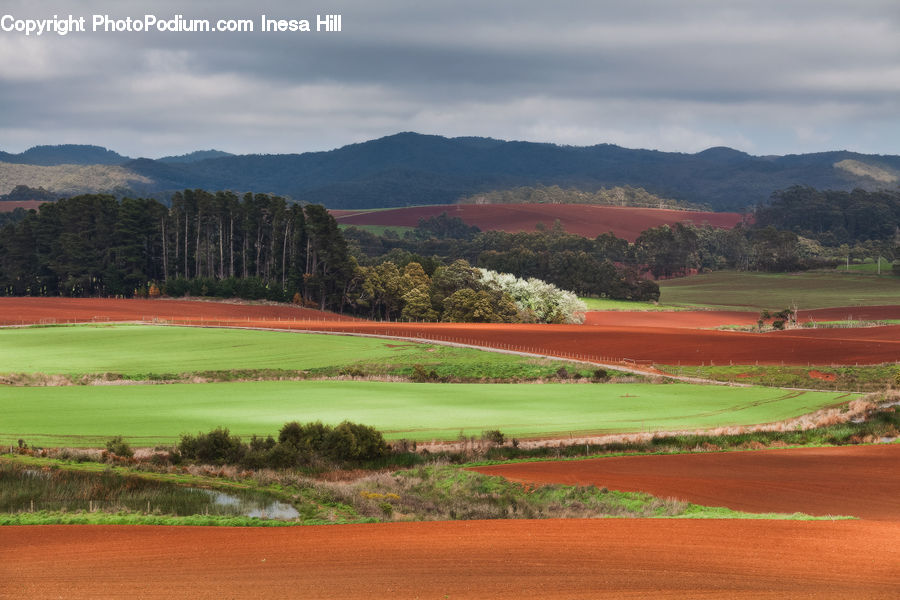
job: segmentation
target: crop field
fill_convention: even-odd
[[[579,299],[584,302],[589,311],[661,311],[674,310],[674,308],[649,302],[622,300],[617,300],[606,298],[580,297]]]
[[[571,363],[431,344],[402,342],[367,337],[237,329],[168,327],[137,325],[74,325],[0,329],[0,374],[54,374],[77,375],[114,373],[131,380],[159,379],[176,374],[235,371],[234,378],[258,378],[277,371],[303,371],[312,376],[331,376],[349,373],[360,375],[411,375],[416,364],[435,372],[438,377],[469,379],[529,379],[555,376],[560,367],[577,372]]]
[[[407,232],[411,232],[415,230],[415,227],[383,225],[365,225],[358,224],[354,225],[341,225],[342,230],[347,227],[355,227],[361,230],[380,236],[384,236],[389,230],[399,237],[403,237]]]
[[[661,301],[666,304],[716,306],[758,311],[765,309],[781,310],[795,303],[801,310],[836,307],[883,305],[895,305],[900,303],[900,278],[876,276],[836,271],[816,271],[792,274],[752,273],[722,271],[713,273],[660,281]]]
[[[21,328],[0,330],[0,369],[6,373],[76,374],[113,372],[138,376],[149,373],[174,373],[234,369],[303,369],[350,364],[363,357],[373,360],[391,360],[393,356],[417,348],[392,346],[379,339],[357,337],[211,328],[156,327],[135,325],[99,326]]]
[[[479,205],[458,204],[454,205],[438,205],[368,211],[332,211],[339,224],[415,227],[422,218],[430,218],[445,213],[451,217],[458,217],[468,224],[478,226],[482,231],[497,230],[512,232],[534,232],[539,222],[550,228],[558,220],[567,232],[592,238],[609,232],[633,242],[644,230],[666,224],[685,223],[689,222],[699,226],[707,223],[715,227],[732,228],[743,219],[741,214],[661,209],[573,204],[499,204]]]
[[[567,436],[592,433],[682,430],[772,422],[794,417],[828,406],[852,400],[856,395],[831,392],[791,392],[767,388],[738,388],[676,384],[424,384],[353,381],[264,382],[113,386],[26,387],[5,388],[0,399],[0,443],[11,443],[20,438],[39,446],[96,446],[112,436],[123,435],[137,446],[177,442],[179,435],[224,426],[241,436],[275,434],[285,422],[296,420],[336,424],[346,419],[377,427],[388,439],[431,440],[455,440],[461,434],[480,436],[484,430],[500,429],[509,437]]]
[[[895,598],[900,542],[900,523],[856,521],[820,522],[781,521],[612,519],[552,520],[450,521],[277,528],[107,526],[9,527],[0,535],[0,565],[5,591],[13,598],[96,598],[100,589],[107,597],[157,599],[188,597],[200,599],[301,597],[322,599],[387,598],[515,599],[529,597],[559,600],[646,598],[674,600],[695,597],[742,599],[809,598]]]
[[[621,322],[601,326],[431,323],[380,323],[341,318],[337,315],[282,305],[250,305],[178,300],[138,300],[39,298],[0,298],[0,321],[7,317],[7,323],[37,323],[46,320],[62,323],[73,320],[154,320],[186,324],[336,332],[405,337],[426,341],[433,340],[573,359],[611,363],[640,361],[681,365],[735,364],[842,365],[891,363],[900,360],[900,328],[896,326],[854,329],[807,329],[759,334],[755,333],[690,329],[662,322],[655,326],[636,326],[625,321],[636,317],[622,312]],[[896,306],[857,309],[886,319],[896,312]],[[847,309],[815,312],[822,321],[847,317]],[[677,312],[670,316],[650,317],[658,313],[639,313],[654,319],[695,320],[691,312]]]
[[[765,450],[750,452],[724,452],[647,456],[625,456],[561,462],[536,462],[476,467],[476,471],[490,475],[499,475],[517,481],[535,484],[596,485],[615,489],[648,491],[660,497],[672,497],[704,504],[754,512],[802,512],[817,515],[852,515],[866,519],[900,521],[900,504],[896,501],[900,490],[900,478],[895,476],[896,466],[900,460],[900,444],[883,444],[864,446]]]

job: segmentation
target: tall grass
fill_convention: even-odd
[[[246,503],[223,504],[215,502],[213,495],[205,491],[169,484],[135,476],[126,476],[107,470],[100,473],[47,467],[40,468],[0,461],[0,512],[10,513],[44,511],[80,511],[116,513],[124,511],[177,516],[200,515],[238,516],[247,510]]]

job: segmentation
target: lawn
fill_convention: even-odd
[[[682,278],[660,281],[661,302],[667,304],[713,306],[721,308],[753,310],[786,308],[794,302],[800,310],[822,308],[852,306],[892,305],[900,302],[900,278],[878,276],[829,270],[787,274],[757,273],[724,271]]]
[[[275,434],[286,421],[321,421],[334,425],[346,419],[374,426],[383,431],[388,439],[455,440],[461,434],[480,435],[484,430],[499,429],[509,437],[565,436],[569,434],[694,429],[770,422],[797,416],[856,397],[832,392],[791,392],[768,388],[738,388],[676,384],[425,384],[358,381],[267,382],[114,386],[0,387],[0,443],[9,444],[22,437],[27,443],[40,446],[98,446],[111,436],[122,435],[136,445],[172,444],[181,435],[223,426],[242,436]]]
[[[252,330],[121,325],[0,328],[0,373],[35,373],[72,375],[116,373],[137,381],[164,375],[214,371],[303,370],[314,376],[331,376],[349,372],[358,375],[389,375],[410,376],[417,363],[443,377],[466,379],[530,379],[554,376],[562,366],[572,373],[578,369],[563,361],[538,359],[471,349],[363,337]],[[583,367],[584,374],[590,374],[590,369]]]

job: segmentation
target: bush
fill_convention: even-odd
[[[373,427],[345,421],[333,429],[327,439],[324,454],[333,460],[342,461],[360,461],[373,460],[384,457],[387,453],[388,448],[381,433]]]
[[[500,446],[504,444],[506,440],[504,435],[501,431],[497,430],[487,430],[489,431],[484,431],[482,435],[483,439],[490,443]]]
[[[179,452],[186,458],[209,463],[239,463],[247,449],[238,436],[232,436],[227,428],[220,427],[205,434],[201,432],[197,436],[183,435],[178,445]]]
[[[410,378],[414,382],[434,382],[439,380],[440,378],[436,371],[433,369],[429,371],[424,368],[422,364],[415,364],[413,367],[413,373]]]
[[[134,452],[128,443],[124,440],[122,436],[115,436],[106,442],[106,448],[108,452],[117,456],[122,457],[129,458],[133,457]]]

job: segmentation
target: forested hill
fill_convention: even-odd
[[[681,202],[710,205],[714,210],[741,211],[769,198],[772,193],[796,185],[835,190],[897,190],[900,185],[900,156],[866,155],[843,151],[798,155],[758,157],[727,148],[713,148],[694,154],[686,154],[624,148],[610,144],[582,147],[478,138],[450,138],[412,133],[402,133],[325,152],[299,154],[222,156],[188,162],[124,158],[120,165],[136,176],[130,185],[134,194],[164,198],[173,190],[198,188],[264,191],[333,208],[361,208],[450,203],[475,194],[523,186],[554,185],[588,191],[619,186],[641,187],[653,194]],[[39,187],[35,182],[11,181],[9,185],[22,184]],[[0,152],[0,162],[10,162]]]
[[[45,145],[33,147],[19,154],[12,154],[0,151],[0,162],[42,166],[71,165],[119,165],[132,159],[102,147],[87,145],[59,145],[49,146]]]

